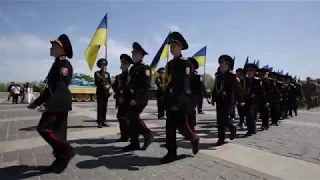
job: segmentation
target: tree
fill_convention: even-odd
[[[320,78],[317,78],[316,81],[316,83],[320,85]]]
[[[203,78],[206,89],[212,90],[212,89],[214,85],[214,80],[210,74],[203,74],[202,77]]]

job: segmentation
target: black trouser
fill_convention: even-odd
[[[230,132],[235,131],[233,130],[237,128],[233,125],[232,119],[230,118],[230,114],[232,106],[233,105],[226,106],[228,105],[224,105],[225,102],[221,102],[221,105],[218,101],[216,104],[217,121],[218,131],[218,141],[223,142],[225,141],[225,127],[229,127],[228,128]]]
[[[19,103],[18,102],[19,95],[17,94],[12,94],[12,99],[13,99],[12,103],[15,104]]]
[[[139,135],[143,135],[146,136],[150,135],[151,132],[144,122],[140,117],[140,115],[143,110],[143,108],[134,108],[132,107],[128,110],[129,124],[130,139],[131,145],[137,146],[141,146],[139,144]]]
[[[298,106],[297,99],[295,98],[290,98],[288,104],[288,112],[289,116],[292,116],[292,112],[294,112],[295,116],[297,116],[297,110]]]
[[[278,121],[280,117],[279,114],[280,116],[280,103],[276,102],[272,102],[270,108],[270,112],[271,120],[272,124],[274,124],[278,123]]]
[[[280,117],[283,119],[287,118],[287,104],[288,104],[286,100],[282,100],[280,104]]]
[[[200,112],[202,112],[203,100],[203,96],[201,95],[197,95],[197,101],[198,99],[197,104],[197,110],[198,114]]]
[[[177,155],[176,134],[176,130],[178,130],[182,136],[183,135],[187,140],[190,140],[190,142],[194,142],[198,137],[190,128],[187,122],[187,109],[185,105],[184,107],[180,107],[180,109],[176,111],[173,111],[170,109],[167,110],[166,129],[166,147],[170,156],[175,156]]]
[[[196,124],[196,111],[197,101],[197,97],[195,95],[191,95],[190,98],[190,104],[188,105],[187,116],[187,122],[191,130],[194,132]]]
[[[54,113],[44,112],[46,113],[43,113],[39,123],[37,127],[38,132],[42,137],[53,149],[53,153],[56,158],[68,158],[72,156],[73,154],[73,149],[70,145],[67,140],[67,128],[68,112],[64,112]]]
[[[106,122],[106,117],[108,102],[108,96],[103,94],[104,95],[98,95],[97,93],[97,123],[100,125]]]
[[[163,96],[157,96],[157,102],[158,114],[158,118],[160,118],[164,117],[165,113],[165,104]]]
[[[121,138],[126,139],[130,138],[129,137],[129,128],[128,121],[127,112],[129,108],[129,107],[128,103],[119,103],[117,115],[117,118],[119,122],[119,126],[121,135]]]
[[[269,123],[270,113],[269,115],[270,110],[269,107],[266,107],[265,104],[260,104],[260,109],[259,107],[260,112],[260,116],[262,121],[262,127],[268,128],[269,127]]]
[[[248,131],[249,134],[255,134],[256,132],[256,117],[255,112],[257,112],[255,108],[249,104],[245,106],[246,116],[246,124]]]
[[[245,115],[245,111],[244,107],[238,106],[237,106],[239,118],[240,120],[239,125],[242,125],[244,123]]]
[[[7,101],[9,101],[13,94],[12,92],[9,92]]]

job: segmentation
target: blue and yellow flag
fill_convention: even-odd
[[[198,61],[200,67],[201,66],[205,66],[206,62],[206,52],[207,46],[205,46],[192,56],[194,58]]]
[[[152,74],[154,74],[156,71],[157,66],[160,60],[164,58],[168,58],[169,54],[169,50],[170,36],[171,32],[169,32],[169,33],[165,40],[158,51],[150,65],[150,66],[152,70]]]
[[[100,47],[101,46],[106,46],[107,44],[107,13],[102,20],[95,33],[94,34],[92,39],[85,52],[85,57],[87,62],[90,69],[91,70],[92,70],[97,58]]]

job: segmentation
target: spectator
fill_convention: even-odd
[[[20,94],[20,88],[18,84],[14,84],[11,89],[11,91],[13,99],[13,104],[17,104],[18,102],[18,98]]]

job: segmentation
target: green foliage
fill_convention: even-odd
[[[202,76],[204,80],[204,82],[206,89],[211,90],[213,89],[214,84],[214,80],[210,74],[203,74]]]
[[[320,78],[317,78],[316,81],[317,84],[320,85]]]

